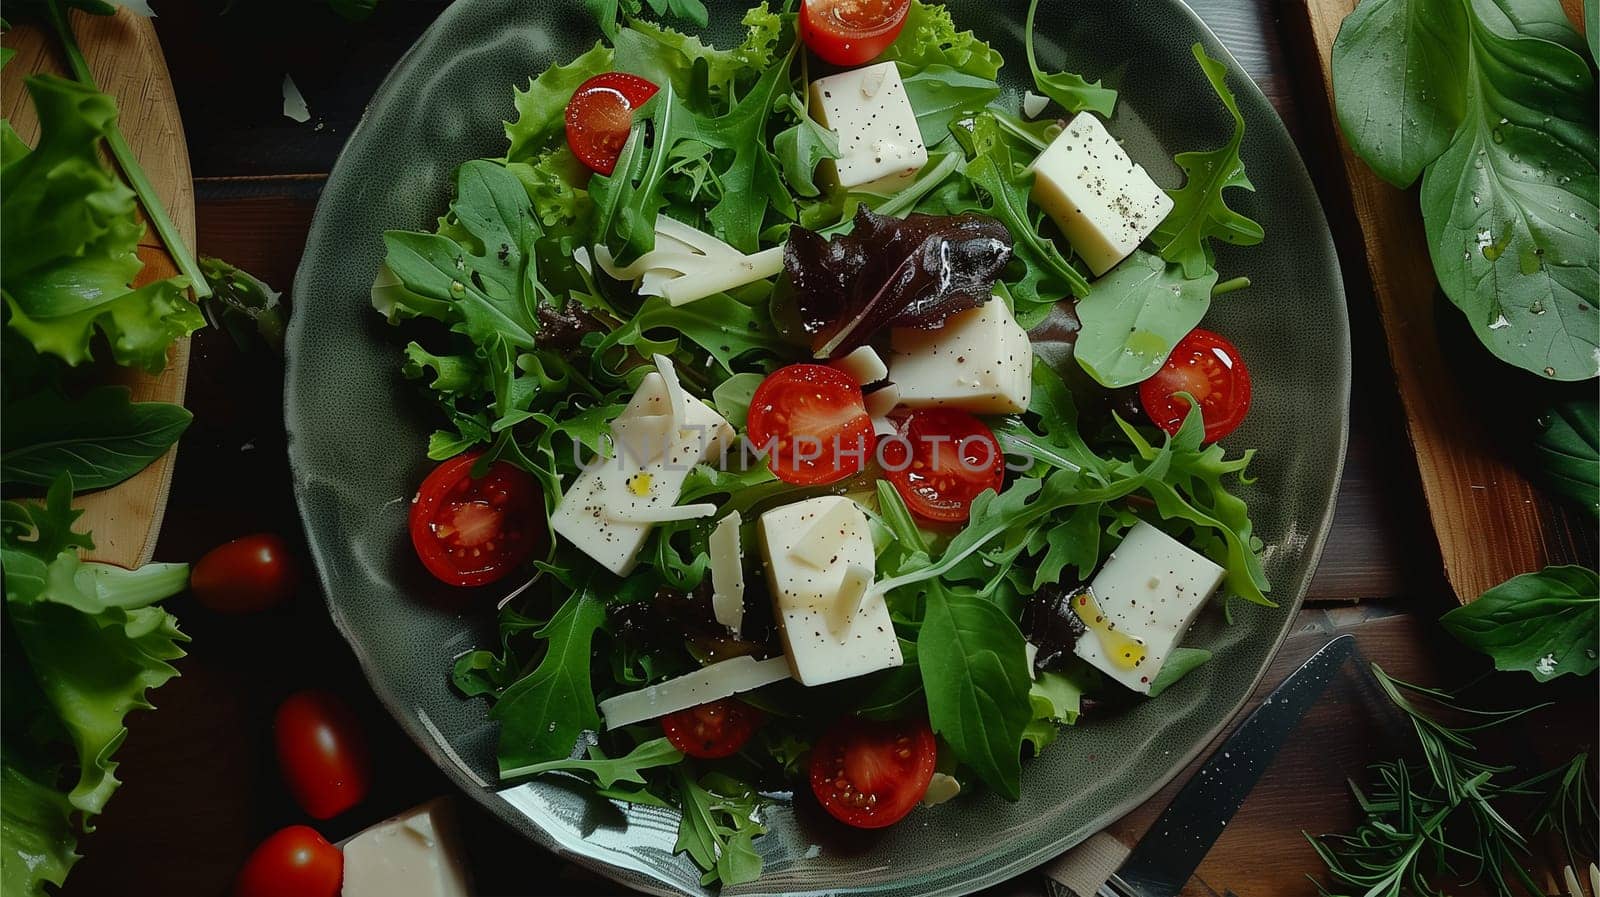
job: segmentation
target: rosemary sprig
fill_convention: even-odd
[[[1422,764],[1399,758],[1370,766],[1372,781],[1366,792],[1352,780],[1351,788],[1365,818],[1352,833],[1307,837],[1325,866],[1332,888],[1358,888],[1353,892],[1332,889],[1313,879],[1323,897],[1348,894],[1364,897],[1445,897],[1440,881],[1488,885],[1498,897],[1545,894],[1526,867],[1529,841],[1505,814],[1508,800],[1545,794],[1544,809],[1533,821],[1532,833],[1556,832],[1567,849],[1569,862],[1576,867],[1585,847],[1592,851],[1596,808],[1584,754],[1561,767],[1517,783],[1505,782],[1514,767],[1489,764],[1478,758],[1473,735],[1549,705],[1544,704],[1513,710],[1483,710],[1462,705],[1454,694],[1397,680],[1373,663],[1370,671],[1381,689],[1408,718],[1420,749]],[[1469,720],[1457,726],[1440,721],[1438,712]]]

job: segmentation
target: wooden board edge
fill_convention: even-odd
[[[1302,92],[1324,103],[1312,113],[1326,115],[1341,164],[1330,174],[1341,179],[1356,232],[1340,243],[1364,254],[1373,289],[1430,518],[1448,580],[1459,601],[1466,603],[1512,576],[1565,560],[1576,551],[1564,512],[1552,505],[1494,446],[1454,382],[1439,343],[1435,318],[1437,283],[1431,270],[1415,191],[1402,191],[1382,181],[1354,154],[1332,115],[1331,46],[1343,19],[1357,0],[1304,0],[1286,5],[1284,24],[1316,62],[1316,82]],[[1302,78],[1312,78],[1310,65],[1301,69]]]
[[[141,129],[124,128],[124,133],[147,171],[181,236],[192,252],[195,245],[194,189],[183,128],[171,79],[154,27],[147,19],[121,7],[115,16],[95,16],[71,10],[75,32],[99,87],[117,100],[121,120],[140,122]],[[129,568],[139,567],[153,559],[174,473],[176,445],[136,475],[113,487],[75,497],[74,505],[84,511],[78,525],[92,534],[97,545],[85,558]],[[186,392],[190,346],[186,337],[170,348],[167,367],[159,374],[116,368],[110,381],[130,388],[134,401],[163,401],[182,404]],[[21,51],[8,70],[65,72],[65,63],[53,34],[34,26],[22,25],[7,33],[5,45]],[[176,274],[176,266],[146,218],[146,231],[140,242],[140,257],[146,266],[134,284],[138,286]],[[19,80],[8,73],[5,115],[17,121],[19,133],[31,143],[37,132],[37,120]],[[134,107],[141,113],[135,120],[128,117]],[[165,110],[158,120],[149,110]]]

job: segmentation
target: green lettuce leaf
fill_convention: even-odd
[[[575,89],[591,77],[613,70],[614,57],[612,49],[598,42],[592,48],[569,63],[551,67],[530,81],[526,89],[514,90],[513,101],[516,119],[505,123],[504,128],[509,145],[505,156],[508,161],[528,161],[564,135],[565,110]]]
[[[977,77],[994,80],[1004,62],[1000,53],[975,36],[972,31],[957,31],[950,10],[942,4],[912,0],[901,34],[876,61],[895,60],[905,75],[934,65],[944,65]]]
[[[8,326],[31,342],[34,348],[75,365],[91,360],[91,338],[102,332],[117,363],[158,371],[164,368],[169,345],[205,324],[199,310],[182,296],[188,281],[176,277],[131,290],[130,285],[142,267],[135,249],[144,229],[138,218],[135,196],[100,159],[100,144],[115,126],[117,111],[111,98],[81,84],[46,74],[26,79],[42,127],[39,145],[30,151],[9,141],[0,175],[0,286],[9,314]]]

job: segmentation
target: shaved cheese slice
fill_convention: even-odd
[[[787,658],[780,656],[758,661],[745,655],[714,663],[692,673],[600,702],[599,709],[609,730],[641,722],[755,689],[791,677]]]
[[[848,634],[874,579],[874,569],[856,564],[847,566],[837,599],[828,610],[827,621],[830,630],[834,636],[841,638]]]
[[[658,215],[654,227],[657,235],[680,244],[684,247],[711,258],[727,258],[742,257],[743,253],[721,240],[696,228],[665,215]]]
[[[740,633],[744,609],[745,580],[741,556],[740,533],[741,518],[737,511],[733,511],[719,521],[709,537],[709,551],[711,563],[712,595],[712,607],[715,620],[729,628],[736,638]]]
[[[1022,102],[1022,110],[1027,119],[1038,119],[1049,103],[1049,98],[1035,94],[1031,91],[1025,91]]]
[[[635,524],[649,524],[681,521],[713,516],[718,507],[710,502],[657,508],[641,508],[621,510],[608,509],[602,512],[604,518],[612,522]]]
[[[871,417],[878,418],[886,417],[898,405],[901,392],[900,387],[893,383],[888,383],[864,395],[866,410]]]
[[[895,423],[884,416],[874,416],[871,421],[874,429],[874,435],[880,437],[888,437],[896,435],[900,430]]]
[[[934,772],[922,800],[923,806],[932,807],[947,801],[957,796],[961,790],[960,782],[952,776],[944,773]]]
[[[587,248],[580,246],[573,251],[573,260],[588,274],[593,276],[594,268],[594,264],[590,254]]]
[[[659,459],[674,440],[675,429],[670,414],[650,414],[617,418],[611,425],[612,436],[619,452],[625,458],[642,467]]]
[[[837,563],[841,548],[850,536],[854,522],[860,515],[860,511],[853,503],[846,501],[833,504],[813,522],[791,551],[791,555],[801,562],[820,570]]]
[[[784,247],[771,248],[748,256],[743,255],[724,261],[720,259],[711,264],[699,264],[693,273],[688,272],[662,283],[662,296],[675,306],[685,304],[759,280],[777,275],[782,270]]]
[[[673,428],[678,429],[684,427],[688,420],[688,407],[689,397],[681,385],[673,362],[666,355],[656,354],[651,358],[664,382]]]
[[[861,385],[870,384],[885,380],[888,375],[887,365],[876,351],[870,346],[861,346],[830,364],[849,375]]]

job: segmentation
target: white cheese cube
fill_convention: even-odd
[[[1119,646],[1107,644],[1107,637],[1093,625],[1077,641],[1074,653],[1115,680],[1137,692],[1146,693],[1169,655],[1224,577],[1224,569],[1148,523],[1141,522],[1132,527],[1089,584],[1096,604],[1118,633],[1141,640],[1144,659],[1132,667],[1113,658]]]
[[[810,113],[820,124],[838,133],[840,158],[822,162],[823,176],[845,189],[884,194],[893,193],[910,184],[929,158],[922,142],[916,118],[895,62],[886,62],[819,78],[811,82]]]
[[[745,692],[788,678],[790,674],[789,664],[782,656],[759,661],[747,656],[740,656],[713,663],[693,672],[601,701],[598,708],[609,730],[652,719]]]
[[[340,892],[343,897],[469,897],[468,879],[448,804],[444,799],[438,799],[386,820],[359,833],[343,845],[343,879]]]
[[[899,404],[904,407],[948,406],[980,414],[1020,413],[1026,410],[1031,397],[1032,348],[1026,332],[1017,323],[1004,301],[995,297],[981,307],[951,315],[940,329],[894,328],[892,332],[893,353],[889,361],[889,378],[899,390]]]
[[[1098,277],[1132,252],[1157,227],[1173,207],[1173,200],[1151,179],[1142,166],[1133,163],[1096,116],[1088,112],[1078,114],[1032,164],[1035,177],[1031,198],[1054,220],[1073,247]]]
[[[715,459],[736,434],[724,419],[702,401],[675,388],[676,379],[653,371],[645,377],[629,404],[612,425],[616,445],[612,458],[595,458],[566,491],[551,518],[551,530],[621,577],[631,572],[655,521],[672,516],[686,476],[695,464]],[[707,508],[694,508],[687,517],[707,513]]]
[[[760,517],[759,532],[775,613],[795,679],[810,687],[900,665],[902,657],[883,596],[870,589],[875,560],[868,521],[858,505],[842,496],[823,496],[769,510]],[[827,551],[827,565],[814,566],[814,545],[830,541],[841,536]]]

